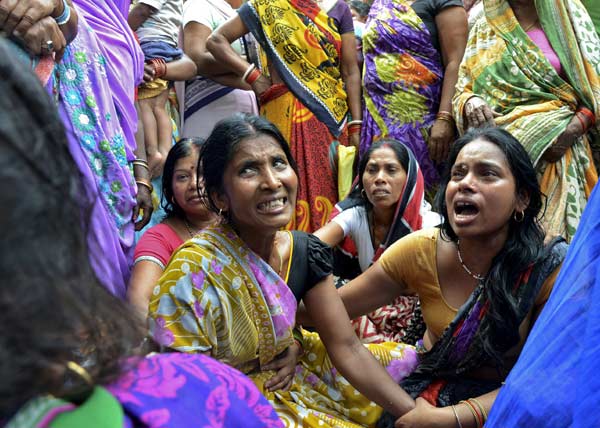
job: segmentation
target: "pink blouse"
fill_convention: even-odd
[[[563,69],[559,59],[555,51],[551,46],[549,41],[545,33],[542,29],[538,28],[533,28],[527,32],[527,34],[533,42],[537,45],[553,67],[561,77],[564,77]]]

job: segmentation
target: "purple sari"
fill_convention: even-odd
[[[416,157],[428,187],[437,182],[438,174],[429,155],[427,144],[429,130],[435,119],[439,106],[443,76],[443,68],[440,55],[432,43],[430,34],[425,25],[408,3],[403,0],[375,0],[370,10],[369,17],[363,35],[364,71],[363,79],[365,107],[363,113],[363,124],[360,147],[361,154],[365,153],[373,141],[382,138],[394,138],[409,147]]]
[[[54,76],[47,87],[57,94],[58,106],[67,134],[71,153],[89,189],[96,189],[95,202],[88,221],[91,262],[99,279],[114,295],[124,298],[131,268],[134,229],[132,215],[135,204],[136,187],[128,161],[134,160],[135,134],[137,126],[137,115],[134,104],[134,91],[143,74],[143,55],[117,4],[110,1],[73,0],[79,16],[78,36],[67,47],[62,61],[56,65]]]

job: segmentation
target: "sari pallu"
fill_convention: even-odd
[[[412,150],[420,165],[427,185],[435,184],[440,177],[429,156],[427,144],[429,129],[435,120],[435,116],[438,111],[443,80],[443,68],[440,55],[431,42],[431,37],[425,25],[409,4],[403,0],[377,0],[372,6],[363,36],[364,71],[363,78],[365,107],[363,111],[363,124],[360,150],[362,155],[374,141],[383,138],[393,138],[399,140]]]
[[[416,296],[398,296],[391,305],[386,305],[366,315],[353,320],[352,324],[358,336],[363,343],[377,343],[387,341],[399,342],[413,344],[425,334],[425,328]],[[387,247],[406,235],[422,228],[422,218],[420,210],[423,202],[424,194],[424,180],[418,162],[410,149],[408,151],[409,159],[405,183],[396,206],[396,210],[388,234],[373,256],[372,264],[378,259]],[[337,265],[334,270],[336,275],[350,280],[362,271],[358,263],[358,254],[354,243],[348,235],[336,249],[336,259]],[[358,194],[358,185],[355,186],[350,196],[337,204],[333,217],[345,210],[366,204],[364,198]]]
[[[134,238],[133,209],[135,205],[136,186],[128,162],[134,158],[135,141],[134,136],[137,119],[133,99],[136,78],[143,64],[140,50],[124,20],[119,13],[108,9],[108,4],[101,7],[93,4],[93,13],[86,8],[90,7],[85,0],[77,0],[73,2],[79,14],[78,35],[66,48],[62,61],[56,65],[53,78],[49,83],[49,90],[55,90],[58,95],[58,107],[66,130],[70,151],[89,188],[95,190],[98,201],[93,207],[90,217],[89,241],[92,266],[101,282],[115,295],[124,299],[129,278]],[[127,67],[124,71],[116,68],[120,66]],[[127,54],[116,55],[115,50]]]
[[[174,254],[154,292],[149,308],[151,333],[161,345],[185,352],[210,352],[214,358],[238,368],[252,379],[288,427],[355,427],[374,424],[383,410],[357,392],[334,368],[321,341],[316,333],[303,332],[304,354],[297,366],[292,386],[289,392],[279,391],[271,392],[264,389],[264,383],[274,375],[274,371],[261,371],[261,367],[272,360],[293,342],[292,331],[297,303],[291,291],[269,265],[252,252],[228,226],[221,226],[205,230],[189,241]],[[394,379],[402,379],[413,369],[416,362],[416,353],[412,347],[393,343],[372,345],[369,349],[387,369]]]
[[[277,126],[289,143],[293,155],[298,165],[300,183],[296,214],[287,228],[311,232],[326,224],[338,198],[337,181],[329,161],[329,152],[332,142],[336,139],[343,145],[348,144],[345,123],[348,107],[340,69],[341,37],[331,19],[311,0],[263,0],[248,2],[239,9],[238,14],[266,54],[266,62],[272,64],[285,85],[277,84],[260,97],[261,114]]]
[[[580,105],[589,108],[596,117],[600,118],[600,42],[587,13],[578,1],[536,1],[540,22],[552,46],[560,60],[567,80],[563,79],[550,64],[536,44],[529,38],[520,26],[506,0],[484,0],[486,14],[473,27],[459,73],[459,78],[453,104],[457,124],[461,132],[465,130],[463,115],[465,104],[471,96],[476,95],[484,99],[493,110],[502,115],[495,119],[496,123],[513,134],[527,150],[539,174],[542,191],[547,197],[547,207],[543,221],[548,236],[562,235],[569,241],[574,234],[587,199],[597,180],[597,172],[593,163],[590,145],[597,144],[594,130],[578,140],[557,163],[549,163],[542,160],[542,155],[565,129]]]
[[[456,404],[460,401],[488,393],[501,386],[501,381],[481,380],[467,377],[470,372],[483,367],[497,368],[499,375],[504,369],[484,347],[484,337],[491,335],[491,321],[488,315],[489,301],[487,288],[495,286],[489,283],[489,279],[484,279],[478,285],[439,339],[430,350],[420,355],[419,364],[412,374],[401,382],[401,386],[414,398],[421,396],[435,406],[443,407]],[[521,325],[533,308],[537,297],[546,279],[561,265],[566,253],[567,245],[562,238],[555,238],[545,249],[541,258],[518,277],[513,292],[516,302],[518,325]],[[502,336],[487,342],[492,344],[498,354],[505,354],[515,344],[507,344]],[[394,418],[386,412],[377,425],[381,428],[394,426]]]

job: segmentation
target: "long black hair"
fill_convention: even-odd
[[[270,136],[277,142],[284,153],[290,166],[298,174],[297,166],[287,142],[277,127],[266,119],[262,117],[245,113],[236,113],[230,117],[222,120],[217,123],[202,148],[199,162],[198,171],[202,171],[208,208],[216,213],[220,211],[214,199],[214,194],[223,194],[224,172],[241,142],[248,139],[253,139],[263,135]]]
[[[32,397],[47,394],[65,398],[89,391],[90,387],[85,381],[67,368],[67,362],[72,361],[86,366],[94,383],[104,384],[117,376],[121,369],[122,357],[130,355],[141,336],[141,323],[125,305],[101,286],[90,265],[86,227],[94,203],[100,203],[92,183],[84,181],[70,153],[64,131],[55,107],[35,76],[24,67],[19,67],[6,42],[0,39],[0,180],[4,189],[0,193],[0,255],[0,325],[4,326],[0,339],[0,420],[4,419]]]
[[[161,205],[165,212],[165,218],[177,217],[177,218],[185,219],[185,213],[174,198],[173,189],[173,178],[176,164],[178,160],[191,155],[193,150],[196,149],[200,151],[205,139],[198,137],[186,138],[179,141],[170,149],[165,162],[161,183],[162,189]]]
[[[539,222],[544,202],[534,167],[527,153],[519,141],[508,132],[500,128],[479,128],[470,130],[452,145],[449,155],[448,167],[442,178],[435,202],[437,210],[443,217],[444,221],[441,227],[441,238],[457,242],[457,237],[448,220],[448,212],[445,200],[446,189],[451,177],[451,170],[461,150],[468,144],[475,140],[487,141],[497,146],[504,154],[515,181],[516,193],[529,196],[529,202],[522,220],[517,221],[514,217],[510,219],[508,237],[502,249],[492,260],[492,265],[485,279],[485,292],[490,304],[488,314],[490,333],[484,336],[484,347],[487,353],[495,358],[500,363],[503,357],[495,351],[494,343],[505,348],[516,345],[519,339],[516,301],[513,292],[515,284],[521,274],[530,266],[541,258],[544,253],[544,232]]]

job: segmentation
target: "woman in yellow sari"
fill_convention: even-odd
[[[600,117],[600,42],[589,15],[578,0],[483,0],[485,13],[473,27],[459,73],[459,78],[453,104],[456,122],[462,132],[471,126],[498,125],[509,131],[523,144],[538,171],[542,191],[547,197],[547,208],[542,220],[548,236],[563,235],[568,241],[573,237],[589,195],[597,180],[592,151],[597,151],[599,142],[596,119]]]
[[[264,119],[255,116],[237,115],[216,125],[202,152],[201,162],[209,205],[226,220],[219,226],[203,230],[175,253],[154,291],[149,309],[151,330],[156,341],[163,346],[183,352],[203,352],[240,370],[251,377],[289,427],[353,427],[374,425],[383,411],[379,404],[396,416],[401,416],[415,406],[413,401],[396,383],[410,373],[416,364],[416,351],[410,346],[391,342],[375,345],[362,345],[354,333],[348,317],[333,285],[330,248],[315,237],[300,231],[281,231],[293,213],[298,181],[289,147],[278,130]],[[296,309],[300,301],[304,302],[321,336],[294,328]]]
[[[351,13],[347,4],[342,0],[250,0],[238,10],[238,15],[216,29],[208,39],[206,46],[215,59],[225,65],[249,84],[260,99],[261,113],[279,128],[290,145],[292,154],[298,164],[300,184],[296,211],[289,228],[310,232],[318,229],[327,223],[338,197],[337,181],[330,160],[330,150],[336,147],[335,139],[344,146],[348,142],[358,148],[362,122],[360,73],[357,65],[356,46]],[[248,32],[252,33],[266,55],[261,73],[234,51],[230,44]],[[346,127],[348,113],[352,119]]]

